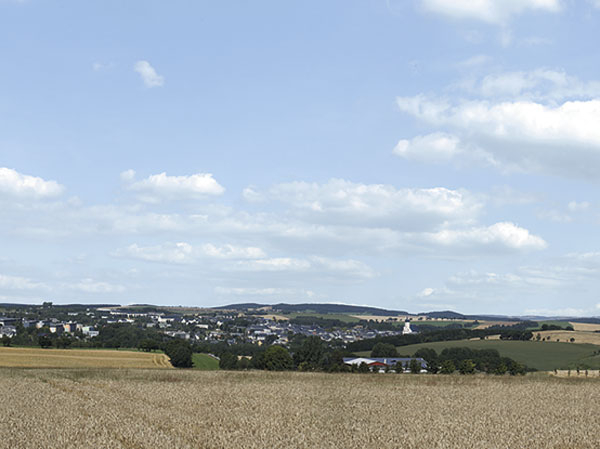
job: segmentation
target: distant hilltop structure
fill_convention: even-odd
[[[407,318],[405,321],[403,330],[402,331],[402,335],[410,334],[413,333],[413,332],[410,326],[410,320]]]

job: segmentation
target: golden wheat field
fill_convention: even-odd
[[[543,376],[510,377],[409,375],[240,372],[208,372],[169,370],[41,370],[1,369],[0,374],[0,448],[289,448],[528,448],[596,448],[600,446],[599,381],[595,379],[560,379]]]
[[[163,354],[128,351],[84,349],[52,349],[30,348],[0,347],[0,367],[47,368],[172,368],[167,356]]]

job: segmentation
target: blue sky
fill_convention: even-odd
[[[600,80],[598,74],[600,3],[595,0],[407,0],[303,2],[101,1],[0,0],[0,302],[145,303],[206,306],[238,302],[337,302],[365,304],[411,311],[452,309],[468,313],[600,315],[600,257],[598,195],[600,165]]]

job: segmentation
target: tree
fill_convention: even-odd
[[[265,351],[261,351],[254,354],[250,362],[251,367],[255,369],[263,370],[266,368],[265,363]]]
[[[165,353],[169,358],[171,363],[174,367],[181,368],[190,368],[193,366],[192,355],[193,354],[191,346],[187,341],[180,339],[174,339],[167,343],[165,347]]]
[[[504,363],[500,363],[495,370],[494,373],[498,375],[504,375],[507,371],[507,367]]]
[[[520,375],[524,375],[525,373],[525,367],[521,364],[513,360],[512,359],[508,365],[508,371],[511,375],[515,375],[519,374]]]
[[[304,340],[300,349],[296,351],[293,358],[295,363],[298,367],[302,366],[302,370],[305,371],[313,370],[317,368],[321,365],[324,353],[324,347],[323,342],[319,336],[310,336]]]
[[[225,352],[221,354],[219,364],[219,368],[223,370],[234,370],[238,369],[238,360],[236,356],[230,352]]]
[[[423,358],[427,363],[427,371],[434,374],[438,372],[439,368],[439,360],[437,352],[431,348],[423,348],[414,353],[415,357]]]
[[[285,348],[281,346],[273,345],[268,348],[265,352],[264,357],[265,368],[268,370],[274,371],[291,370],[293,367],[293,360],[289,353]]]
[[[63,348],[65,349],[69,347],[72,343],[72,339],[65,335],[65,336],[58,337],[55,342],[57,348]]]
[[[403,362],[397,361],[394,367],[394,371],[398,374],[400,374],[404,372],[403,366],[402,363]]]
[[[150,339],[144,339],[139,343],[138,348],[139,349],[145,352],[150,352],[154,350],[158,350],[159,348],[159,344],[157,341]]]
[[[440,372],[443,374],[450,374],[454,373],[455,369],[456,369],[454,364],[452,360],[444,360],[442,363]]]
[[[421,370],[421,363],[415,359],[414,358],[410,360],[409,367],[411,373],[414,374],[419,374]]]
[[[242,370],[248,370],[250,367],[250,361],[248,358],[244,357],[242,357],[242,358],[238,360],[237,367],[237,369]]]
[[[398,356],[396,348],[393,344],[378,342],[373,348],[371,353],[371,357],[394,357]]]
[[[38,343],[40,347],[44,349],[48,348],[52,346],[52,341],[48,336],[42,335],[38,337]]]
[[[8,347],[11,345],[11,338],[7,335],[3,335],[1,341],[3,346]]]
[[[468,359],[461,361],[459,368],[459,372],[462,374],[474,374],[476,365],[475,364],[472,360]]]
[[[361,362],[359,366],[358,367],[358,372],[361,373],[368,373],[369,371],[369,367],[365,362]]]

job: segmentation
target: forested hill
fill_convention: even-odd
[[[245,311],[251,309],[258,309],[263,308],[275,312],[291,313],[296,312],[306,313],[308,312],[324,314],[346,314],[369,315],[377,315],[381,316],[390,315],[408,315],[406,311],[391,310],[372,307],[341,304],[313,304],[309,303],[299,304],[289,304],[283,303],[272,305],[252,303],[244,303],[240,304],[234,304],[217,307],[214,309],[236,310]]]

